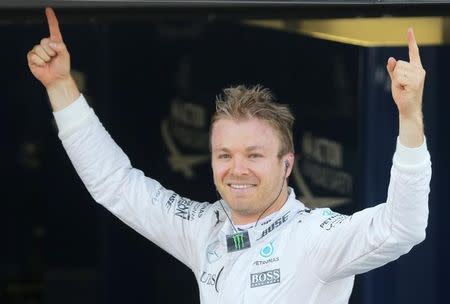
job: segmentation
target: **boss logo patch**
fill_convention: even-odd
[[[270,270],[263,272],[250,274],[250,287],[253,288],[272,284],[279,283],[281,278],[280,269],[272,269],[274,270]]]

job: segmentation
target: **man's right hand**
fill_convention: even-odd
[[[46,8],[45,12],[49,28],[50,37],[41,39],[40,44],[34,46],[32,50],[28,52],[27,56],[29,69],[35,77],[44,85],[47,90],[53,110],[57,111],[62,109],[74,101],[79,95],[78,89],[70,74],[70,55],[63,41],[62,35],[59,28],[58,21],[52,8]]]

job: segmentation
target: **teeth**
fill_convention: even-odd
[[[248,184],[230,184],[230,187],[236,189],[244,189],[252,187],[254,185]]]

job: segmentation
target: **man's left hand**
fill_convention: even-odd
[[[390,57],[387,64],[387,69],[391,79],[391,85],[392,95],[399,111],[399,116],[406,118],[417,118],[422,116],[422,99],[425,76],[425,71],[422,66],[417,44],[412,27],[408,31],[409,62],[400,60]]]
[[[418,46],[416,42],[413,30],[410,28],[408,31],[409,62],[398,60],[392,57],[388,58],[387,69],[391,79],[391,85],[392,95],[399,112],[399,139],[402,144],[407,147],[418,147],[423,143],[424,139],[423,122],[422,103],[425,75],[425,71],[422,66]]]

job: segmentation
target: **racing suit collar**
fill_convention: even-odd
[[[281,220],[283,222],[289,218],[292,218],[297,212],[299,210],[305,209],[305,205],[296,199],[294,188],[288,187],[288,198],[281,209],[273,214],[272,214],[267,217],[260,219],[257,227],[253,227],[255,223],[250,223],[250,228],[247,229],[250,235],[250,239],[254,241],[263,238],[261,236],[265,229],[276,222]],[[228,219],[227,219],[222,227],[221,232],[222,235],[228,235],[234,233],[234,229],[233,226]],[[231,212],[228,204],[224,204],[225,209],[226,208],[227,212]],[[267,222],[268,221],[264,220],[271,216],[271,220]]]

